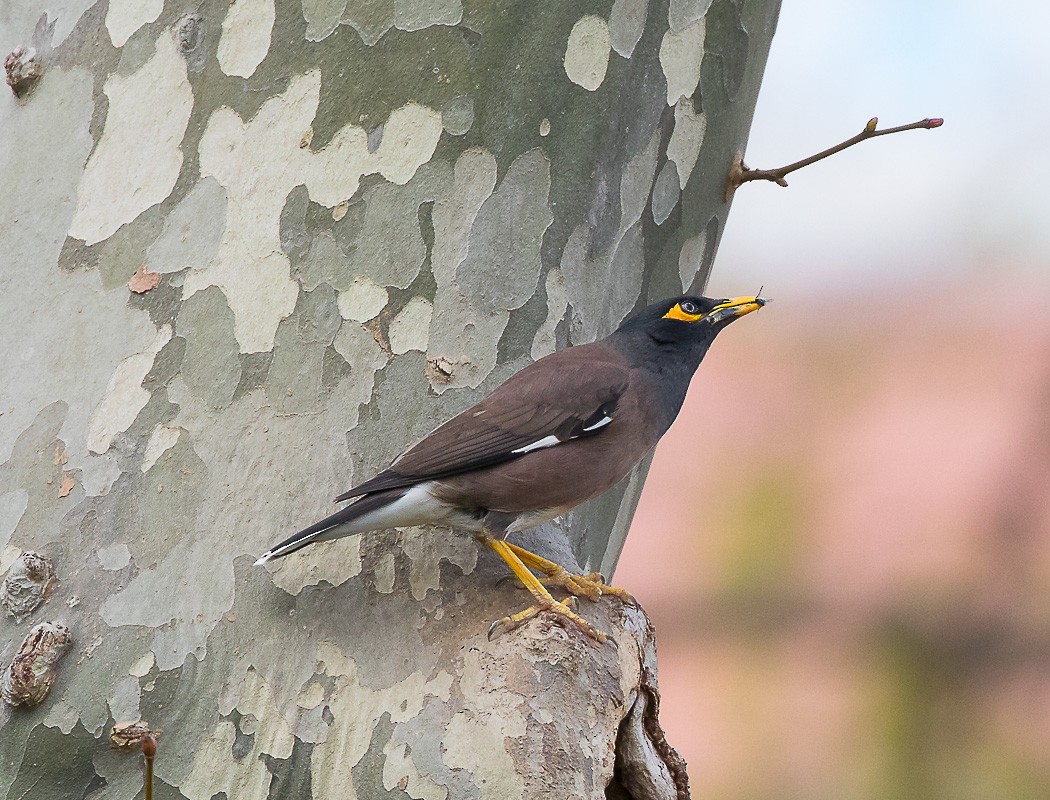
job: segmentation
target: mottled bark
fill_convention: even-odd
[[[451,798],[674,797],[684,791],[684,771],[658,731],[654,646],[643,612],[604,600],[581,609],[613,638],[603,646],[539,621],[489,643],[488,622],[528,602],[471,538],[441,530],[390,530],[315,547],[263,569],[251,563],[265,547],[330,510],[332,496],[381,467],[409,443],[538,356],[604,335],[646,300],[703,287],[728,209],[721,198],[732,155],[743,148],[776,16],[776,0],[516,4],[323,0],[215,0],[189,6],[157,0],[12,0],[0,15],[3,52],[26,47],[11,63],[20,89],[0,101],[3,266],[0,299],[0,570],[17,563],[18,616],[0,616],[0,663],[67,630],[71,641],[52,657],[23,652],[21,676],[48,662],[50,694],[28,686],[28,703],[0,710],[0,798],[132,798],[142,790],[141,759],[109,746],[113,725],[143,721],[161,731],[155,766],[159,798]],[[644,469],[605,496],[518,541],[571,565],[612,573],[642,484]],[[57,582],[37,580],[24,551],[49,559]]]

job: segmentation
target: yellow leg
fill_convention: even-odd
[[[513,630],[541,612],[552,613],[561,618],[572,623],[586,634],[600,642],[606,641],[607,636],[582,617],[573,612],[567,605],[554,599],[546,588],[529,570],[516,553],[514,547],[502,539],[486,535],[479,535],[478,540],[498,554],[507,564],[521,583],[531,592],[537,604],[525,610],[498,620],[490,627],[489,633],[490,639],[497,630]]]
[[[594,572],[584,575],[573,574],[556,563],[535,554],[512,543],[505,543],[524,564],[545,574],[549,579],[543,583],[550,583],[563,587],[574,596],[582,596],[595,600],[604,595],[614,596],[627,603],[635,603],[632,597],[627,591],[606,584],[601,573]]]

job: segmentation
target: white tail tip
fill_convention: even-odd
[[[265,563],[272,559],[273,555],[273,551],[266,553],[254,562],[253,566],[257,566]]]

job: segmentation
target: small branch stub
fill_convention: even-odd
[[[36,50],[19,45],[4,58],[4,67],[6,75],[6,82],[11,88],[16,97],[21,97],[30,91],[43,72],[40,63],[36,57]]]
[[[743,154],[739,151],[735,156],[727,177],[725,196],[725,201],[729,202],[739,186],[746,182],[756,180],[766,180],[784,187],[788,185],[786,178],[788,174],[839,152],[867,139],[889,134],[918,129],[934,129],[943,125],[944,120],[940,118],[928,118],[905,125],[877,130],[878,118],[874,117],[869,120],[860,133],[832,147],[806,158],[776,169],[761,170],[748,168],[743,161]]]

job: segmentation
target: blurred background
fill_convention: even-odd
[[[763,291],[777,302],[724,332],[701,367],[679,421],[661,444],[614,582],[636,593],[657,625],[665,729],[689,764],[694,793],[705,800],[1050,798],[1050,214],[1046,197],[1050,180],[1050,53],[1043,40],[1050,27],[1050,7],[1034,3],[889,2],[866,5],[790,0],[784,4],[745,161],[752,167],[778,167],[852,136],[874,115],[883,128],[939,115],[945,126],[875,139],[789,176],[790,189],[756,182],[739,189],[707,292],[720,297]]]

